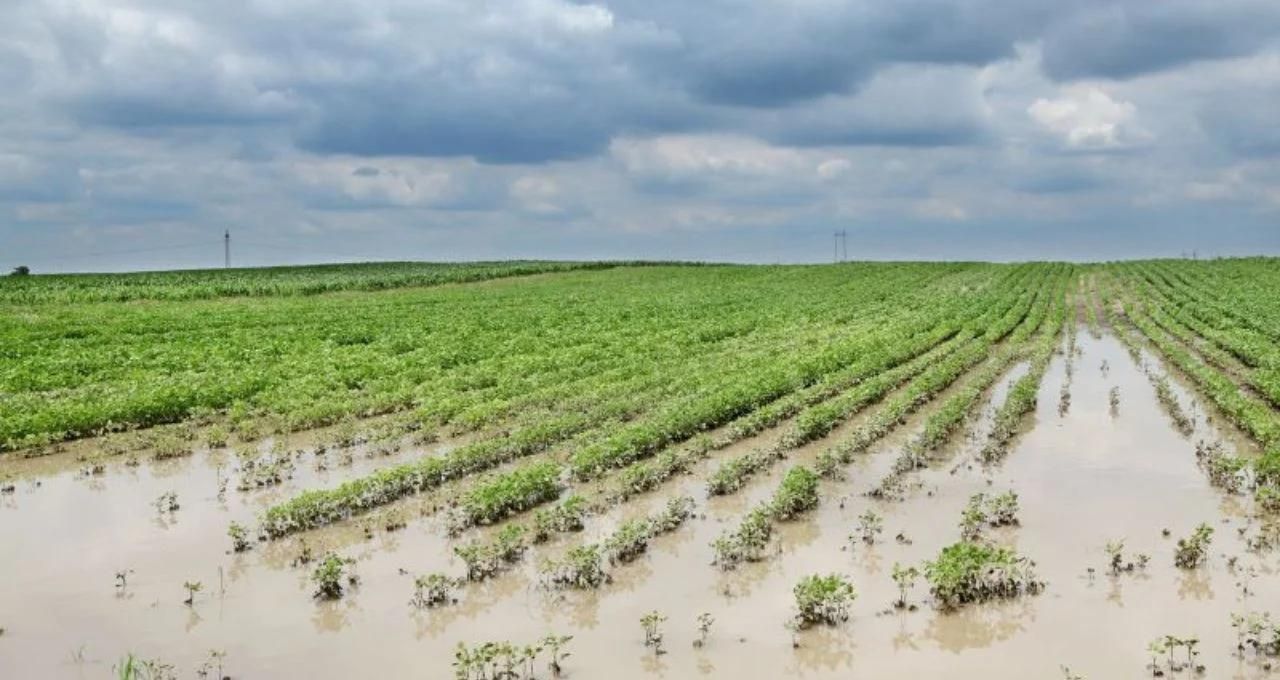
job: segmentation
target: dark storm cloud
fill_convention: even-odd
[[[1280,27],[1280,3],[1270,0],[1160,1],[1139,0],[1116,3],[1099,3],[1082,9],[1049,26],[1043,38],[1043,63],[1047,75],[1059,80],[1083,78],[1126,78],[1166,70],[1197,61],[1247,56],[1270,44],[1275,45]]]
[[[1280,205],[1270,160],[1280,154],[1280,3],[1273,0],[791,0],[767,3],[744,0],[433,0],[289,0],[8,0],[0,12],[0,247],[21,229],[31,257],[95,239],[93,227],[135,224],[156,234],[220,233],[226,225],[261,231],[265,242],[303,235],[340,253],[352,246],[402,255],[418,233],[433,254],[456,244],[458,256],[706,256],[687,234],[713,231],[739,235],[742,252],[769,262],[798,225],[817,234],[858,222],[882,225],[880,253],[889,256],[896,241],[943,252],[957,243],[996,255],[1015,231],[1020,254],[1033,249],[1041,221],[1082,214],[1106,227],[1137,230],[1143,210],[1177,215],[1186,201],[1210,202],[1239,221],[1236,245],[1266,241]],[[516,242],[539,252],[500,251]],[[1147,231],[1131,245],[1156,240]]]
[[[939,147],[979,144],[990,138],[980,90],[967,70],[936,65],[884,69],[852,97],[825,97],[799,109],[787,109],[758,114],[756,119],[759,135],[777,143],[800,146],[874,146]]]
[[[1206,134],[1222,148],[1234,154],[1249,157],[1280,156],[1280,87],[1252,91],[1232,100],[1215,102],[1207,106],[1200,114],[1199,121]]]
[[[1092,172],[1069,168],[1038,170],[1025,175],[1016,176],[1011,183],[1016,190],[1032,194],[1066,194],[1084,192],[1105,187],[1107,183],[1106,179]]]
[[[384,15],[376,11],[297,16],[293,26],[274,11],[253,22],[254,7],[233,2],[230,9],[187,4],[184,12],[163,13],[165,4],[145,3],[165,15],[190,22],[139,30],[122,37],[94,14],[57,11],[41,18],[69,78],[67,90],[53,99],[80,123],[138,129],[170,126],[240,126],[280,122],[303,149],[321,154],[471,156],[496,164],[583,158],[600,152],[615,135],[722,128],[742,116],[727,115],[724,107],[771,108],[857,91],[880,69],[895,62],[981,65],[1010,54],[1042,13],[1023,10],[1023,2],[928,1],[830,6],[709,3],[692,9],[684,3],[648,3],[589,13],[581,5],[534,3],[546,9],[511,17],[512,26],[494,28],[491,13],[398,6]],[[942,130],[878,129],[874,122],[826,132],[807,125],[770,134],[777,140],[816,144],[953,144],[974,131],[947,125]],[[372,22],[396,21],[382,42],[363,37]]]
[[[1022,0],[914,0],[858,3],[628,2],[600,6],[549,1],[503,4],[329,6],[269,11],[248,3],[131,3],[154,11],[169,22],[141,29],[122,28],[90,12],[50,11],[39,17],[70,81],[52,100],[81,123],[134,129],[175,126],[281,125],[302,149],[322,154],[470,156],[489,163],[533,163],[589,157],[600,153],[614,136],[703,130],[759,133],[785,144],[944,146],[980,141],[983,124],[970,120],[901,120],[891,112],[834,121],[812,120],[826,96],[857,95],[893,64],[984,65],[1013,56],[1017,43],[1043,39],[1044,68],[1053,78],[1127,77],[1199,59],[1237,56],[1259,50],[1273,34],[1280,7],[1251,0],[1187,3],[1035,3]],[[898,107],[899,114],[945,113],[949,103],[929,103],[918,89],[915,100]],[[786,114],[762,131],[752,124],[751,109],[778,109]]]
[[[733,1],[698,3],[624,3],[619,15],[632,20],[650,22],[680,36],[680,40],[642,60],[662,76],[682,81],[696,96],[711,103],[755,107],[785,106],[827,95],[853,93],[883,66],[899,62],[980,65],[1012,55],[1016,40],[1034,35],[1034,28],[1047,14],[1027,3],[1003,0],[907,0],[881,3],[745,3]]]
[[[406,93],[402,84],[350,92],[324,92],[316,98],[321,113],[304,125],[297,141],[305,149],[319,153],[341,153],[370,156],[389,155],[416,155],[437,157],[470,156],[487,163],[529,163],[578,158],[596,153],[605,147],[613,132],[610,120],[593,115],[589,105],[568,92],[550,93],[528,93],[514,89],[500,92],[450,91],[427,79],[412,93]]]
[[[68,105],[68,112],[77,120],[85,124],[144,130],[152,128],[231,126],[258,124],[281,120],[282,114],[239,106],[237,102],[211,102],[207,94],[192,90],[185,92],[172,91],[163,99],[150,92],[131,93],[105,90],[76,96]]]

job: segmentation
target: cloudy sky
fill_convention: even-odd
[[[830,260],[833,230],[847,230],[849,258],[1105,259],[1144,256],[1280,253],[1280,3],[1275,0],[879,0],[622,0],[597,4],[567,0],[1,0],[0,22],[0,267],[26,263],[38,271],[220,266],[222,230],[231,228],[234,260],[245,265],[362,259],[661,258],[796,262]]]

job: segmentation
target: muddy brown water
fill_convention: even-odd
[[[337,602],[315,602],[307,569],[288,565],[298,545],[290,538],[231,555],[225,527],[233,520],[248,524],[269,504],[306,487],[325,486],[420,452],[403,452],[391,460],[356,457],[351,467],[319,472],[300,461],[295,478],[279,488],[217,497],[217,465],[230,463],[217,453],[130,468],[113,461],[102,476],[83,477],[71,466],[0,461],[0,471],[18,474],[17,492],[0,497],[0,576],[0,678],[102,678],[126,652],[175,664],[179,677],[190,677],[211,649],[226,651],[224,670],[233,677],[450,677],[453,648],[460,641],[533,641],[551,631],[574,636],[565,673],[569,678],[802,677],[1056,678],[1062,664],[1089,678],[1148,678],[1146,644],[1159,635],[1198,636],[1209,678],[1274,677],[1252,662],[1237,660],[1230,613],[1269,609],[1280,615],[1280,562],[1274,554],[1247,554],[1236,530],[1248,521],[1248,501],[1213,490],[1194,460],[1196,438],[1220,439],[1247,451],[1239,434],[1208,421],[1192,392],[1174,376],[1177,393],[1198,424],[1190,438],[1177,434],[1160,408],[1147,378],[1113,337],[1080,333],[1068,412],[1057,411],[1065,357],[1056,356],[1041,387],[1037,410],[1002,465],[988,471],[971,462],[989,425],[991,405],[925,470],[917,471],[904,501],[877,501],[862,495],[879,482],[928,414],[917,414],[849,466],[847,481],[822,483],[823,503],[810,516],[778,525],[779,554],[726,573],[712,566],[710,542],[770,494],[789,465],[812,461],[828,442],[806,446],[732,496],[707,499],[703,479],[722,459],[769,441],[778,431],[736,445],[690,475],[591,520],[586,531],[533,549],[517,569],[486,583],[464,586],[458,604],[422,611],[409,607],[413,572],[463,573],[438,515],[412,519],[406,529],[361,540],[351,525],[311,533],[309,542],[334,541],[356,560],[362,583]],[[1039,595],[942,614],[929,605],[923,582],[910,593],[917,611],[890,611],[896,591],[889,577],[894,562],[918,564],[958,538],[958,516],[971,493],[1010,489],[1020,493],[1022,525],[992,535],[1035,561],[1048,589]],[[624,518],[654,510],[676,492],[695,496],[700,517],[652,543],[646,557],[612,570],[613,582],[597,591],[549,591],[539,586],[537,563],[583,541],[603,539]],[[792,587],[804,574],[847,573],[860,591],[847,624],[790,635],[783,625],[793,611]],[[1172,566],[1173,543],[1203,520],[1216,528],[1209,565],[1187,572]],[[1105,542],[1124,538],[1128,552],[1152,555],[1146,573],[1113,577],[1105,573]],[[858,516],[870,506],[885,516],[885,536],[872,547],[848,542]],[[665,655],[644,647],[639,617],[653,608],[665,614]],[[716,617],[706,646],[694,649],[695,617],[705,611]],[[182,507],[172,515],[156,513],[154,498],[172,489]],[[193,606],[184,605],[184,580],[203,583]],[[996,404],[1022,367],[1016,368],[991,391]],[[126,589],[116,589],[114,574],[131,569]],[[1120,388],[1120,408],[1113,414],[1107,392]],[[1237,586],[1252,568],[1251,596]],[[857,418],[832,436],[846,434],[862,420]]]

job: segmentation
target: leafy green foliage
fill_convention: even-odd
[[[535,544],[547,541],[552,534],[582,531],[587,510],[587,502],[585,497],[574,494],[553,508],[541,510],[535,513],[532,540]]]
[[[354,560],[341,557],[333,553],[329,553],[319,561],[312,573],[312,580],[316,589],[313,596],[320,599],[336,599],[342,597],[348,584],[354,583],[354,574],[350,573],[349,569]]]
[[[640,327],[617,328],[615,353],[598,359],[627,380],[584,369],[581,361],[566,363],[565,371],[581,372],[580,382],[594,388],[586,393],[574,393],[575,381],[557,383],[547,375],[546,390],[565,402],[548,402],[546,412],[535,410],[517,426],[439,456],[430,456],[346,482],[335,489],[309,491],[268,510],[263,521],[264,534],[274,537],[331,523],[368,509],[525,456],[541,453],[572,439],[567,468],[579,478],[596,478],[615,468],[625,468],[614,487],[621,498],[640,493],[687,469],[709,451],[805,408],[841,404],[829,413],[836,423],[964,343],[955,336],[987,316],[1004,322],[1006,310],[1020,297],[1013,284],[1038,275],[1036,266],[957,272],[932,285],[921,282],[922,272],[899,265],[900,269],[883,269],[875,280],[855,269],[853,279],[837,283],[851,299],[869,298],[855,318],[831,306],[838,325],[812,323],[819,316],[810,297],[815,281],[788,281],[784,288],[739,289],[723,311],[697,320],[713,326],[731,325],[735,330],[711,351],[702,341],[667,349],[669,361],[656,371],[628,353],[645,344],[644,335],[683,338],[682,332],[671,328],[672,319],[646,316]],[[693,304],[687,291],[670,289],[663,282],[663,308],[677,300]],[[729,281],[738,276],[749,282],[755,273],[730,269],[706,269]],[[447,402],[431,402],[418,409],[436,414],[457,413]],[[597,338],[578,338],[585,346],[616,339],[610,333]],[[712,438],[704,431],[727,422],[727,427]],[[804,442],[800,436],[786,438],[789,447]],[[801,324],[794,313],[810,308]],[[914,299],[915,308],[903,307],[904,298]],[[653,276],[633,279],[652,286]],[[940,288],[928,296],[919,286]],[[872,319],[871,310],[882,310],[883,317]],[[689,274],[673,268],[675,279]],[[736,385],[749,375],[749,385]],[[554,318],[554,309],[540,312]],[[681,316],[675,324],[691,323]]]
[[[518,524],[510,524],[501,528],[491,543],[471,543],[455,547],[454,552],[463,562],[467,569],[467,581],[482,581],[492,577],[518,562],[523,556],[527,548],[525,540],[526,528]]]
[[[221,269],[145,272],[122,274],[63,274],[32,277],[24,281],[0,284],[0,302],[20,303],[79,302],[121,302],[137,300],[181,301],[228,297],[258,297],[305,296],[338,291],[372,291],[479,281],[512,276],[636,265],[641,263],[507,261],[503,262],[450,263],[400,262],[295,266],[242,269]],[[30,275],[30,269],[22,265],[12,272],[17,276]]]
[[[920,575],[919,570],[914,566],[904,567],[895,562],[892,569],[891,577],[899,591],[898,599],[894,602],[894,606],[898,608],[905,608],[909,606],[908,601],[908,593],[914,586],[916,581]],[[914,605],[910,606],[914,609]]]
[[[545,582],[554,587],[565,587],[582,589],[598,587],[609,578],[602,568],[602,548],[596,544],[586,544],[572,548],[559,560],[549,560],[542,565],[542,574]]]
[[[971,496],[962,513],[960,523],[962,537],[966,540],[975,540],[980,537],[984,528],[1016,525],[1018,521],[1017,515],[1019,508],[1018,494],[1012,490],[996,495],[981,493]]]
[[[819,501],[818,486],[818,475],[802,465],[790,469],[775,492],[771,502],[771,510],[776,519],[785,521],[816,507]]]
[[[553,677],[559,677],[563,671],[562,663],[572,654],[564,650],[573,637],[551,634],[532,644],[516,645],[507,641],[495,642],[491,641],[473,645],[460,641],[455,648],[453,666],[455,680],[488,680],[500,678],[507,680],[535,680],[539,676],[537,670],[538,663],[544,652],[548,655],[547,666]]]
[[[462,500],[461,506],[467,521],[472,524],[490,524],[508,516],[557,497],[560,491],[559,466],[549,460],[526,466],[501,475],[472,489]]]
[[[620,525],[602,544],[602,549],[611,563],[626,563],[632,561],[647,551],[649,541],[656,536],[676,530],[691,516],[694,503],[691,497],[677,497],[669,500],[663,509],[648,517],[629,520]]]
[[[818,624],[836,625],[848,619],[848,608],[857,595],[855,588],[847,578],[837,573],[827,575],[812,575],[804,577],[793,589],[797,610],[797,619],[802,627]]]
[[[452,603],[454,590],[460,585],[458,580],[441,573],[434,573],[415,577],[414,582],[414,593],[410,601],[411,605],[417,608],[429,608]]]
[[[1190,536],[1178,539],[1175,551],[1175,557],[1174,561],[1176,566],[1183,569],[1190,569],[1201,565],[1208,559],[1208,550],[1214,531],[1208,524],[1203,523],[1198,525]]]
[[[233,521],[229,526],[227,532],[232,541],[233,552],[243,552],[249,550],[252,545],[248,537],[248,530],[242,525]]]
[[[716,539],[712,545],[715,555],[715,564],[724,569],[732,569],[744,561],[755,561],[762,558],[773,534],[773,517],[771,509],[766,504],[754,509],[747,514],[736,529]]]
[[[1248,612],[1244,614],[1231,614],[1231,624],[1237,635],[1237,650],[1242,654],[1250,652],[1255,656],[1264,657],[1273,657],[1280,656],[1280,624],[1274,623],[1269,612]]]
[[[974,541],[961,541],[944,548],[936,559],[925,563],[924,574],[930,585],[931,592],[941,609],[954,609],[970,603],[983,602],[991,599],[1015,597],[1024,593],[1038,593],[1045,585],[1037,579],[1034,572],[1034,563],[1005,548]]]

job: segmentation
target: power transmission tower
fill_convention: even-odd
[[[833,234],[833,262],[841,262],[847,260],[847,233],[844,229]]]
[[[224,268],[230,269],[230,241],[229,228],[224,233]]]
[[[847,231],[843,230],[841,231],[842,251],[842,261],[846,262],[848,261],[847,250]]]

